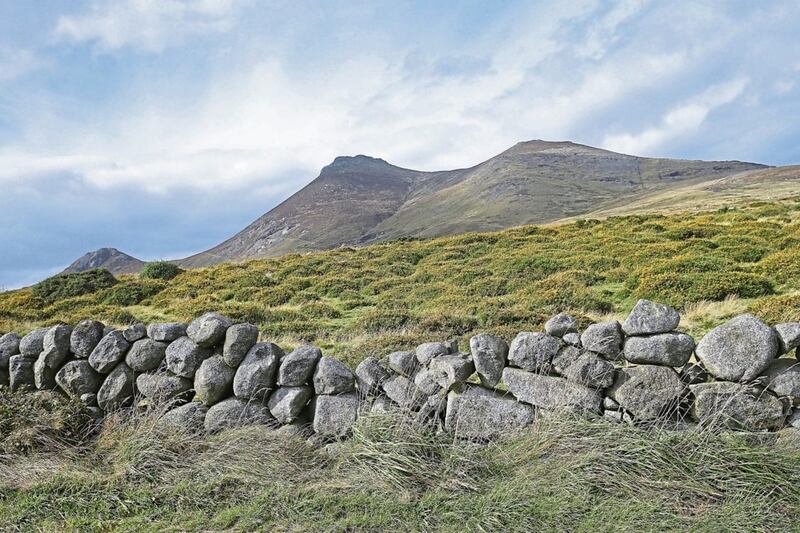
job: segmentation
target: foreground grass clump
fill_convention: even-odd
[[[263,427],[240,428],[212,436],[192,435],[161,426],[156,413],[122,413],[107,422],[96,438],[75,447],[72,453],[13,454],[0,456],[0,513],[5,523],[32,530],[85,530],[250,531],[255,530],[356,531],[517,531],[786,530],[800,518],[800,455],[796,446],[775,442],[775,436],[665,431],[568,418],[542,418],[524,433],[484,445],[462,442],[398,413],[367,416],[358,421],[353,438],[325,449]]]

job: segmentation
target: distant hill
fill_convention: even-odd
[[[114,248],[100,248],[100,249],[87,253],[75,261],[62,272],[69,273],[80,272],[96,268],[102,268],[107,270],[114,274],[126,274],[135,273],[141,270],[145,263],[138,259],[122,252]]]

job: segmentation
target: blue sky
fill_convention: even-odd
[[[366,153],[405,167],[432,170],[473,165],[524,139],[570,140],[639,155],[707,159],[740,159],[777,165],[800,162],[800,1],[699,1],[419,1],[122,0],[100,1],[4,0],[0,10],[0,286],[11,288],[31,283],[60,270],[84,252],[110,245],[144,259],[180,257],[208,248],[231,235],[315,177],[335,156]]]

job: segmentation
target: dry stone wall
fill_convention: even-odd
[[[0,337],[0,384],[16,391],[54,389],[84,403],[99,418],[118,409],[161,407],[164,422],[210,433],[241,425],[262,424],[332,440],[346,437],[359,416],[370,411],[404,411],[464,438],[486,439],[525,428],[541,415],[566,413],[619,423],[667,424],[675,428],[714,426],[747,431],[777,430],[787,425],[800,426],[800,347],[800,322],[770,326],[751,315],[741,315],[710,331],[699,342],[677,330],[681,318],[675,309],[641,299],[624,322],[594,323],[581,332],[575,319],[563,313],[548,320],[544,332],[520,332],[511,342],[485,333],[470,338],[468,352],[460,352],[456,341],[424,343],[412,350],[365,358],[354,371],[314,346],[301,346],[286,354],[280,346],[259,338],[259,329],[251,324],[236,324],[216,313],[207,313],[188,324],[174,323],[137,324],[118,331],[93,320],[38,329],[22,337],[11,332]]]

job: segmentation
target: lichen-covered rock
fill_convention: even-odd
[[[280,360],[284,353],[281,348],[272,343],[258,343],[250,349],[236,371],[233,383],[233,391],[236,396],[243,399],[262,400],[276,385],[276,377]]]
[[[71,339],[72,327],[64,324],[59,324],[48,329],[43,338],[43,349],[40,357],[44,357],[43,365],[44,364],[52,369],[58,369],[65,359],[69,356],[71,348]]]
[[[652,365],[644,365],[617,369],[614,383],[606,393],[612,398],[624,409],[629,412],[638,420],[651,421],[670,416],[674,414],[686,392],[685,386],[672,368]]]
[[[783,355],[800,346],[800,322],[792,322],[786,323],[777,324],[774,328],[777,332],[779,344],[779,355]]]
[[[57,370],[48,366],[46,363],[47,361],[43,354],[34,362],[34,383],[37,390],[52,390],[56,388],[55,375]]]
[[[534,372],[542,372],[548,370],[553,357],[557,354],[561,346],[561,342],[558,338],[542,333],[521,332],[513,339],[509,348],[508,359],[508,363],[527,371]]]
[[[31,390],[35,388],[35,374],[34,369],[35,359],[29,357],[24,355],[19,354],[11,357],[9,361],[9,379],[10,389],[14,391],[27,389]]]
[[[502,369],[506,366],[509,348],[508,344],[503,340],[493,335],[487,334],[479,334],[470,338],[470,349],[475,368],[482,384],[487,387],[495,387],[500,380],[502,375]]]
[[[244,426],[255,425],[264,425],[273,426],[277,424],[266,406],[233,397],[215,404],[208,409],[205,416],[204,425],[207,432],[214,433],[227,429]]]
[[[4,375],[9,366],[9,361],[12,356],[19,354],[19,346],[21,338],[20,336],[14,333],[8,333],[0,336],[0,375]]]
[[[598,391],[576,383],[569,382],[563,378],[541,375],[514,368],[508,367],[503,370],[502,382],[507,388],[519,401],[527,403],[543,409],[563,409],[601,413],[602,396]]]
[[[186,404],[172,409],[167,412],[161,417],[160,422],[165,425],[185,430],[192,433],[197,433],[203,430],[206,415],[209,409],[207,406],[197,402],[191,402]]]
[[[163,362],[168,344],[164,342],[157,341],[147,338],[134,342],[131,346],[125,357],[125,362],[130,368],[136,372],[145,372],[157,369]]]
[[[97,371],[101,373],[106,374],[110,372],[123,360],[131,345],[124,337],[123,333],[119,331],[113,331],[101,339],[90,355],[88,360],[90,365]]]
[[[414,382],[404,376],[398,375],[391,378],[385,382],[383,387],[387,397],[404,409],[417,409],[424,403],[427,398],[426,394],[418,389]]]
[[[258,339],[259,331],[257,327],[251,324],[244,323],[234,325],[228,328],[226,333],[223,351],[223,357],[228,366],[237,367],[245,357],[250,349],[255,345]]]
[[[632,363],[657,365],[673,367],[681,367],[689,361],[694,350],[695,344],[693,337],[683,333],[672,332],[645,336],[631,337],[625,338],[623,349],[625,359]]]
[[[464,383],[475,371],[475,367],[472,359],[469,355],[463,354],[452,354],[435,358],[430,362],[428,367],[430,371],[438,372],[441,376],[439,383],[443,389],[449,390],[455,386]]]
[[[180,401],[189,399],[190,394],[193,384],[191,380],[181,376],[177,376],[169,372],[163,372],[146,373],[140,374],[136,379],[136,386],[139,392],[145,397],[155,402],[170,402],[175,400]]]
[[[278,374],[278,384],[282,386],[302,386],[310,383],[316,366],[322,355],[321,349],[311,346],[301,346],[289,353],[281,359]]]
[[[768,389],[780,398],[787,398],[795,405],[800,404],[800,362],[794,359],[785,358],[775,359],[762,373],[763,378],[761,380]]]
[[[226,332],[231,322],[220,314],[211,312],[205,314],[191,322],[186,331],[186,335],[194,341],[199,346],[208,348],[220,345],[224,341]]]
[[[571,345],[566,345],[561,347],[553,359],[551,365],[552,369],[558,374],[563,375],[567,368],[580,358],[584,351],[578,347]]]
[[[785,418],[784,406],[781,401],[768,392],[752,386],[729,382],[713,382],[690,386],[694,396],[693,413],[697,421],[704,426],[724,427],[737,430],[753,431],[768,430],[776,430],[783,426]]]
[[[546,322],[544,327],[546,333],[552,336],[561,338],[565,335],[571,333],[577,333],[578,329],[578,324],[576,319],[569,315],[562,313],[552,317]]]
[[[94,349],[103,337],[105,333],[105,326],[100,322],[93,320],[82,320],[74,327],[70,337],[70,342],[71,350],[76,357],[81,358],[88,358]]]
[[[202,362],[194,377],[194,388],[196,392],[195,400],[200,401],[206,405],[211,406],[219,402],[232,394],[233,383],[236,370],[227,365],[224,361],[221,355],[215,355]]]
[[[79,398],[84,394],[96,394],[103,382],[103,376],[95,371],[86,360],[75,360],[66,363],[56,374],[56,382],[61,389],[69,396],[73,398]]]
[[[128,342],[133,343],[146,337],[147,335],[147,330],[145,325],[141,323],[137,323],[127,327],[123,332],[123,336]]]
[[[586,387],[597,389],[607,388],[613,383],[615,374],[615,369],[613,364],[591,352],[586,352],[579,356],[562,374],[567,380],[586,386]]]
[[[450,353],[450,349],[445,343],[439,342],[427,342],[416,347],[415,354],[418,362],[422,365],[426,365],[434,358],[442,355],[446,355]]]
[[[390,373],[378,359],[374,357],[367,357],[356,367],[355,374],[359,390],[364,394],[372,394],[380,391],[382,385],[391,375]]]
[[[128,367],[124,362],[119,362],[106,377],[97,393],[96,398],[97,404],[104,412],[110,412],[120,408],[129,406],[133,403],[135,388],[135,376],[133,370]]]
[[[342,362],[332,357],[322,356],[318,362],[313,377],[313,382],[315,393],[319,395],[331,395],[355,391],[355,378],[352,371]]]
[[[447,397],[447,403],[445,419],[445,428],[458,437],[469,438],[491,439],[518,431],[532,423],[535,413],[533,406],[518,402],[513,396],[504,395],[478,387],[467,387],[463,393],[450,392]]]
[[[164,342],[171,342],[186,335],[187,325],[180,323],[173,322],[171,323],[153,323],[147,326],[147,336],[153,340]]]
[[[387,357],[389,368],[398,373],[407,377],[413,377],[416,373],[419,367],[419,363],[417,360],[415,351],[398,351],[390,353]]]
[[[318,435],[329,437],[343,437],[348,435],[358,416],[359,400],[357,394],[353,393],[336,395],[317,395],[312,402],[313,428]]]
[[[43,350],[43,344],[44,338],[48,330],[47,328],[43,328],[34,330],[22,337],[19,343],[19,352],[26,357],[35,359],[38,358]]]
[[[191,379],[203,361],[212,355],[211,350],[199,346],[186,335],[177,339],[168,346],[165,351],[165,357],[167,369],[176,375]]]
[[[610,359],[616,359],[620,354],[622,349],[623,337],[621,326],[618,321],[609,321],[593,324],[587,327],[581,336],[581,344],[584,349],[600,354]]]
[[[679,325],[680,319],[680,315],[674,308],[647,300],[640,299],[634,307],[622,325],[623,332],[627,335],[648,335],[662,333],[666,333],[674,330]]]
[[[579,333],[567,333],[561,338],[566,344],[571,345],[577,347],[582,347],[581,341]]]
[[[289,424],[297,420],[313,395],[313,391],[311,387],[307,386],[299,387],[281,387],[274,391],[270,396],[267,405],[273,417],[282,424]]]
[[[719,379],[729,381],[749,381],[754,379],[778,356],[778,337],[775,331],[753,315],[747,314],[737,317],[713,329],[701,339],[696,348],[696,355],[711,375]]]
[[[679,376],[682,382],[687,385],[693,385],[703,383],[708,381],[709,376],[707,371],[699,365],[695,364],[686,364],[681,370]]]

